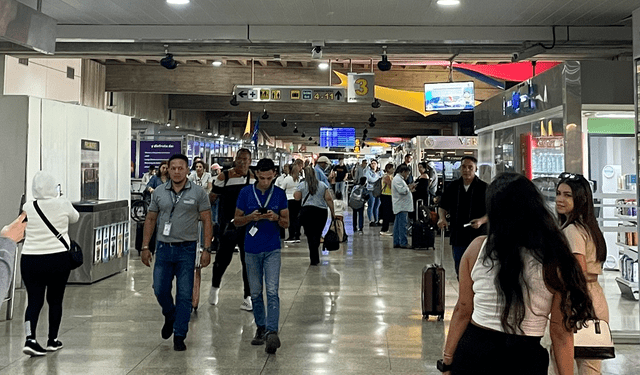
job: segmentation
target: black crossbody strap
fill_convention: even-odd
[[[34,202],[34,207],[41,218],[46,225],[54,235],[64,246],[67,250],[69,250],[69,246],[65,239],[64,238],[58,231],[50,222],[46,217],[39,207],[37,200],[35,201]]]

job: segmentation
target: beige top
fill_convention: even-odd
[[[568,240],[571,247],[572,253],[581,254],[585,257],[586,265],[588,274],[598,275],[602,274],[602,262],[598,262],[596,259],[596,247],[594,242],[584,228],[572,224],[563,229],[563,231]]]

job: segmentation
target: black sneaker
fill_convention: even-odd
[[[50,352],[56,351],[63,348],[63,343],[56,339],[54,340],[49,339],[47,342],[47,345],[46,350]]]
[[[42,356],[46,355],[46,350],[40,346],[36,340],[34,339],[27,339],[25,342],[24,348],[22,349],[23,353],[32,356]]]
[[[277,349],[281,346],[281,343],[278,336],[277,332],[273,331],[271,331],[266,333],[266,345],[265,352],[269,354],[275,354]]]
[[[251,345],[263,345],[265,342],[266,328],[264,327],[258,327],[254,337],[252,341],[251,340]]]
[[[168,339],[172,336],[173,332],[173,328],[174,322],[175,320],[168,317],[165,317],[165,322],[163,326],[161,331],[161,335],[164,340]]]
[[[187,348],[184,342],[185,338],[186,337],[178,336],[174,336],[174,351],[185,351]]]

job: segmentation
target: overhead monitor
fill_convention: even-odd
[[[355,128],[340,128],[320,127],[320,146],[323,147],[351,148],[355,147]]]
[[[425,111],[436,111],[445,113],[450,112],[460,112],[464,110],[473,110],[474,106],[474,82],[452,82],[448,83],[425,83]]]

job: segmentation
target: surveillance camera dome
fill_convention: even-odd
[[[262,119],[266,119],[265,120],[269,118],[269,115],[267,111],[265,110],[262,115],[262,117],[261,115]]]
[[[174,60],[173,55],[169,53],[167,53],[165,57],[160,61],[161,66],[165,67],[166,69],[170,69],[170,70],[174,69],[178,66],[178,62]]]
[[[371,127],[375,127],[375,123],[374,122],[370,122],[369,125]]]
[[[378,62],[377,66],[380,71],[387,71],[391,70],[392,64],[392,63],[388,61],[388,58],[386,54],[384,55],[382,55],[382,60]]]
[[[313,59],[321,59],[322,57],[322,47],[320,46],[314,46],[311,51],[312,60]]]
[[[374,108],[380,108],[381,104],[379,100],[377,99],[376,99],[372,102],[371,106]]]
[[[238,106],[239,104],[235,95],[231,98],[230,105],[234,106]]]
[[[283,127],[287,127],[288,124],[287,124],[286,120],[284,120],[281,122],[281,126]]]
[[[512,55],[511,60],[513,62],[515,62],[519,60],[520,54],[518,52],[514,52]]]

